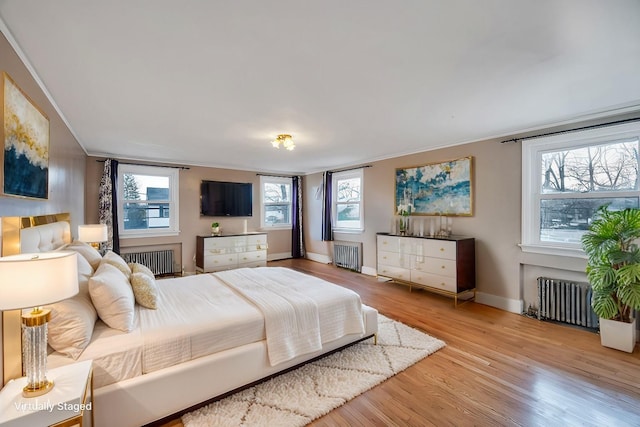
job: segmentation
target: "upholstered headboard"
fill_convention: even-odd
[[[57,249],[72,240],[69,214],[61,214],[27,217],[2,217],[2,256],[6,256],[21,253],[43,252]],[[0,312],[2,316],[0,348],[0,364],[3,368],[0,372],[0,388],[9,380],[22,375],[21,347],[21,331],[20,310]]]
[[[63,221],[22,229],[20,231],[20,253],[29,253],[42,252],[54,250],[66,244],[71,242],[70,222]]]

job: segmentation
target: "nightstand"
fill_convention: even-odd
[[[52,369],[47,372],[47,379],[54,381],[54,387],[49,393],[33,398],[26,398],[22,396],[22,390],[27,380],[23,377],[10,381],[0,392],[0,427],[21,427],[44,426],[67,427],[74,426],[89,427],[93,426],[93,386],[92,361],[88,360]]]

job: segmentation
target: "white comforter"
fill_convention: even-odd
[[[273,366],[289,360],[297,356],[320,350],[323,343],[337,339],[347,334],[364,332],[361,301],[359,295],[352,291],[332,284],[318,278],[280,267],[262,267],[260,268],[245,268],[214,273],[214,275],[257,306],[264,316],[269,362]]]

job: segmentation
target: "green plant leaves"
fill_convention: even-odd
[[[586,272],[593,289],[592,306],[598,316],[608,319],[615,319],[619,317],[628,317],[629,309],[640,310],[640,251],[636,243],[640,237],[640,209],[627,209],[620,211],[609,211],[605,205],[597,210],[595,218],[591,223],[588,232],[584,234],[581,240],[583,248],[588,257]]]

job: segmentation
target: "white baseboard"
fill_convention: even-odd
[[[291,254],[292,253],[289,252],[285,253],[272,253],[268,254],[267,259],[267,261],[274,261],[279,260],[292,258]]]
[[[514,313],[521,314],[523,311],[524,302],[522,300],[518,300],[510,299],[481,292],[476,292],[476,296],[475,300],[476,302]]]
[[[328,264],[332,263],[332,259],[330,257],[326,255],[307,252],[305,257],[313,261],[321,263]]]
[[[377,276],[377,270],[374,268],[363,266],[361,270],[361,273],[366,275],[373,276]]]

